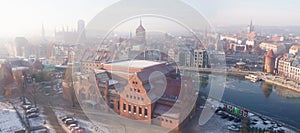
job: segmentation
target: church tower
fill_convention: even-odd
[[[140,24],[138,28],[136,30],[136,36],[139,41],[144,42],[145,42],[146,38],[146,31],[142,24],[142,20],[140,18]]]
[[[248,24],[247,30],[248,34],[249,34],[254,31],[254,27],[252,21],[252,19],[249,26]]]

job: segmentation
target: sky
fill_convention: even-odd
[[[69,29],[76,28],[76,24],[79,19],[83,19],[87,23],[95,17],[99,12],[120,0],[0,0],[0,37],[31,36],[40,36],[43,23],[46,31],[46,36],[53,36],[55,28],[60,30],[62,26],[69,26]],[[224,0],[182,0],[186,3],[198,11],[210,22],[212,26],[221,26],[244,25],[248,25],[251,19],[255,25],[276,26],[300,26],[300,4],[300,0]],[[172,6],[172,2],[168,5]]]

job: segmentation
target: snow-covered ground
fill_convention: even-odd
[[[269,129],[273,129],[275,131],[284,131],[288,133],[294,133],[296,132],[292,130],[282,126],[275,122],[272,122],[268,120],[265,120],[258,116],[252,113],[249,113],[250,120],[255,122],[256,124],[250,126],[254,128]]]
[[[253,113],[251,113],[249,112],[248,116],[249,116],[251,121],[255,121],[256,124],[252,124],[251,127],[254,128],[269,129],[273,129],[275,131],[283,131],[289,133],[294,133],[296,132],[283,126],[279,124],[278,123],[271,120],[269,120],[265,118],[263,118]],[[210,107],[215,108],[215,109],[219,107],[222,108],[224,107],[224,104],[222,102],[215,100],[211,98],[207,98],[207,102]]]
[[[25,128],[22,124],[20,120],[17,115],[17,114],[15,110],[11,104],[7,102],[0,102],[0,132],[13,132],[17,131],[22,130]]]
[[[76,118],[76,114],[75,116],[73,115],[75,114],[70,112],[59,110],[55,109],[57,110],[54,110],[55,113],[59,122],[61,122],[61,119],[60,118],[67,115],[69,116],[74,116],[74,118],[75,119],[78,121],[78,125],[81,127],[85,128],[86,133],[110,133],[110,131],[107,127],[97,124],[97,125],[92,123],[89,121],[84,120]],[[68,131],[67,127],[61,123],[65,130]]]
[[[43,114],[43,109],[42,107],[38,107],[40,111],[39,112],[39,117],[33,118],[29,118],[28,120],[30,127],[42,127],[42,126],[47,128],[49,132],[55,132],[55,131],[51,125],[49,123],[46,116],[44,115]],[[19,113],[23,119],[27,122],[25,117],[26,117],[24,110],[21,106],[22,104],[22,102],[18,100],[15,100],[13,103]],[[31,103],[28,99],[27,102],[27,103]],[[45,122],[46,124],[43,123]],[[33,130],[32,132],[34,132]]]

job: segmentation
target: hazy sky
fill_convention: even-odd
[[[77,20],[82,19],[87,23],[102,10],[118,0],[2,0],[0,3],[0,37],[31,36],[37,36],[41,34],[42,23],[44,23],[46,31],[46,35],[52,36],[55,28],[60,28],[67,25],[71,28],[76,28]],[[295,25],[300,25],[300,1],[298,0],[224,0],[183,0],[185,1],[204,15],[213,26],[242,25],[247,25],[252,18],[255,25],[270,25],[274,26]]]

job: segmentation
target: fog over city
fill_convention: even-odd
[[[58,29],[64,26],[68,26],[71,28],[75,28],[76,26],[75,22],[79,19],[84,19],[87,23],[100,12],[108,6],[113,4],[119,0],[91,0],[87,1],[75,0],[66,0],[62,1],[58,0],[45,0],[41,1],[37,0],[29,0],[25,1],[21,0],[8,0],[6,1],[1,1],[0,8],[0,17],[2,21],[0,27],[0,37],[27,36],[39,36],[41,32],[42,23],[45,27],[46,36],[53,36],[54,28]],[[198,11],[215,27],[224,26],[247,25],[252,18],[257,25],[266,26],[299,26],[300,20],[298,16],[300,10],[298,7],[300,1],[294,0],[277,1],[271,0],[266,0],[262,1],[258,0],[246,1],[233,0],[219,1],[214,0],[210,1],[202,0],[183,0]],[[118,10],[113,11],[117,14]],[[164,1],[167,3],[170,1]],[[167,4],[165,4],[167,9]]]
[[[300,127],[300,0],[188,0],[1,0],[0,5],[0,132],[31,133],[129,133],[194,133],[199,132],[224,133],[300,133]]]

